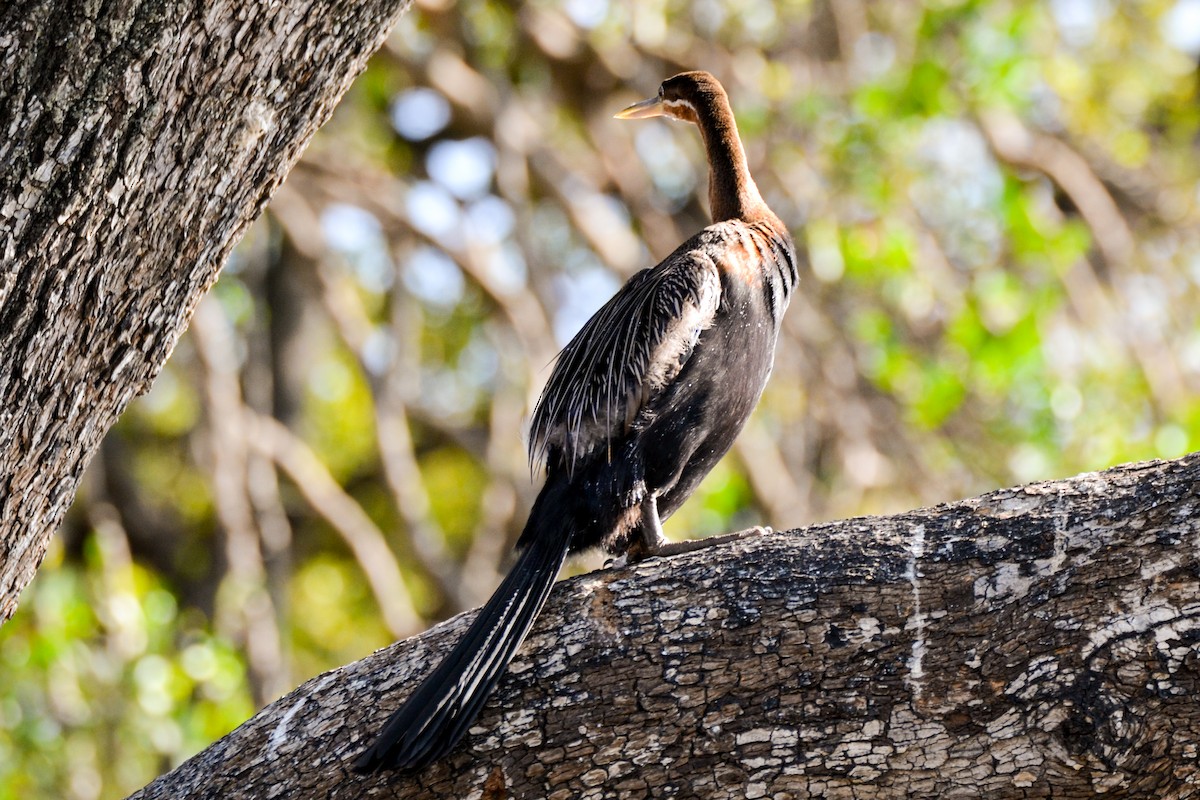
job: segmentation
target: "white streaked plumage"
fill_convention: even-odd
[[[560,353],[552,373],[532,414],[529,448],[530,461],[536,464],[556,450],[569,472],[578,460],[624,433],[655,394],[672,381],[687,361],[701,332],[711,324],[719,305],[721,294],[719,268],[704,251],[694,250],[677,252],[657,267],[641,271],[593,316]]]

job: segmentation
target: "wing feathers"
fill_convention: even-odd
[[[560,354],[548,382],[533,412],[530,437],[530,459],[535,462],[558,450],[567,468],[598,446],[603,446],[627,429],[647,402],[674,379],[688,359],[702,330],[711,324],[720,300],[720,278],[716,264],[705,253],[697,250],[678,252],[657,267],[639,272],[586,323]]]

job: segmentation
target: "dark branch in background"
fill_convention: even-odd
[[[470,614],[305,684],[134,798],[316,798],[382,792],[396,798],[647,796],[652,790],[683,798],[802,796],[1009,798],[1086,796],[1184,798],[1200,777],[1200,705],[1200,458],[1200,453],[1172,462],[1145,462],[890,517],[860,518],[713,546],[694,553],[571,578],[557,587],[538,625],[462,749],[420,775],[350,776],[347,768],[372,730],[463,631]]]
[[[395,636],[408,635],[418,628],[417,616],[397,561],[384,535],[362,508],[337,482],[310,447],[277,420],[244,408],[246,430],[249,446],[274,462],[294,483],[309,504],[341,537],[358,563],[376,599],[386,627]]]
[[[1003,161],[1020,167],[1036,169],[1051,178],[1069,197],[1093,233],[1097,246],[1109,268],[1121,267],[1134,257],[1136,248],[1133,233],[1117,205],[1085,159],[1059,139],[1029,130],[1018,118],[1009,114],[993,112],[981,116],[982,130],[996,153]]]
[[[211,301],[200,305],[192,319],[191,334],[204,370],[205,405],[208,411],[208,461],[216,509],[224,534],[226,574],[217,603],[217,626],[246,652],[251,691],[257,708],[288,690],[288,675],[284,667],[282,636],[272,596],[268,591],[258,515],[251,498],[251,453],[245,428],[244,402],[239,383],[239,363],[233,328],[220,305]]]
[[[1113,293],[1104,285],[1125,274],[1137,256],[1137,247],[1132,229],[1106,187],[1085,158],[1060,139],[1028,129],[1016,116],[993,111],[981,116],[981,128],[998,159],[1016,167],[1035,170],[1045,175],[1068,196],[1086,224],[1103,261],[1105,281],[1089,263],[1078,264],[1065,279],[1064,284],[1075,308],[1094,330],[1121,329],[1114,321],[1131,315],[1118,285]],[[1142,329],[1131,321],[1129,327],[1138,332],[1115,337],[1117,345],[1127,348],[1139,363],[1159,408],[1168,412],[1189,395],[1185,380],[1169,346],[1151,331]]]

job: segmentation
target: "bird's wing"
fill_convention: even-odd
[[[704,251],[681,249],[665,261],[632,277],[583,327],[560,353],[548,382],[535,407],[531,422],[529,454],[533,464],[557,450],[562,462],[569,471],[580,458],[624,433],[651,399],[677,376],[693,350],[701,331],[711,325],[720,302],[721,284],[717,265]]]

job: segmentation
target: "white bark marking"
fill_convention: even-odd
[[[307,702],[307,697],[301,697],[283,716],[280,721],[272,731],[269,739],[267,748],[268,752],[268,757],[274,756],[278,747],[285,741],[292,719]]]
[[[918,561],[925,553],[925,525],[918,524],[912,527],[912,536],[908,544],[910,555],[905,575],[912,586],[914,610],[909,625],[915,629],[911,656],[908,661],[909,673],[906,682],[912,692],[915,699],[920,699],[922,693],[923,659],[927,646],[925,635],[925,619],[921,607],[921,594],[919,580]]]
[[[1190,629],[1196,616],[1200,616],[1200,604],[1193,604],[1181,609],[1160,598],[1152,598],[1148,601],[1136,592],[1128,592],[1123,599],[1127,611],[1107,618],[1100,627],[1089,635],[1089,643],[1083,647],[1082,657],[1086,661],[1097,651],[1115,640],[1131,634],[1140,634],[1154,629],[1157,641],[1161,644],[1176,637],[1176,632]],[[1159,636],[1160,629],[1164,632]]]
[[[1054,550],[1049,566],[1051,574],[1057,574],[1066,563],[1066,551],[1068,512],[1065,506],[1064,499],[1060,491],[1056,504]]]

